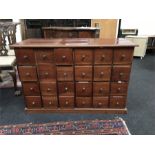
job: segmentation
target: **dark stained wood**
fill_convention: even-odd
[[[40,87],[42,96],[43,95],[51,95],[49,96],[53,95],[57,95],[57,93],[56,82],[40,82]]]
[[[53,96],[43,96],[42,99],[43,103],[43,107],[48,109],[52,109],[50,108],[55,109],[59,106],[58,105],[57,97]]]
[[[110,99],[110,108],[125,108],[126,102],[126,96],[111,96]]]
[[[92,104],[92,97],[76,97],[76,104],[78,108],[90,108]]]
[[[28,96],[30,97],[26,96],[25,98],[26,104],[28,108],[41,108],[41,97],[39,96]]]
[[[74,97],[72,96],[60,96],[59,98],[60,108],[73,108],[74,106]]]
[[[93,107],[98,108],[108,108],[109,98],[110,97],[93,97]]]

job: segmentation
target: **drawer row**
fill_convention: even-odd
[[[80,48],[76,49],[68,48],[57,48],[51,49],[47,48],[37,49],[30,49],[32,48],[27,49],[21,48],[23,49],[16,49],[16,53],[17,63],[19,65],[31,65],[43,63],[55,63],[58,65],[70,65],[74,64],[81,65],[85,64],[89,65],[94,64],[129,64],[132,62],[133,52],[133,48],[115,48],[117,49],[109,48],[93,48],[95,49],[89,48]]]
[[[31,96],[27,96],[25,97],[27,108],[46,108],[50,109],[51,108],[76,108],[74,107],[81,108],[125,108],[126,102],[126,96],[112,96],[110,97],[110,101],[109,103],[109,98],[108,96],[102,97],[78,97],[74,98],[74,96],[60,96],[59,99],[59,104],[57,98],[58,97],[52,96],[54,97],[45,96],[39,97],[41,96],[37,96],[29,97]]]
[[[57,81],[74,81],[74,77],[76,81],[116,81],[114,82],[121,81],[129,81],[131,66],[127,65],[121,66],[116,66],[114,65],[113,67],[109,66],[78,66],[72,67],[74,66],[69,66],[65,67],[52,65],[48,64],[43,64],[45,65],[29,66],[19,66],[18,68],[21,82],[22,81],[37,81],[39,76],[39,80],[50,81],[56,81],[56,75],[57,77]],[[112,78],[111,76],[112,74]]]
[[[39,84],[36,82],[24,82],[23,85],[23,89],[25,96],[36,96],[43,95],[41,96],[47,95],[52,96],[50,95],[55,95],[56,97],[57,93],[59,93],[59,96],[75,96],[75,95],[79,97],[86,96],[105,96],[109,94],[114,95],[127,95],[128,83],[120,83],[112,82],[111,84],[108,82],[77,82],[76,81],[75,86],[73,82],[58,82],[58,92],[57,90],[57,84],[53,82],[49,83],[50,82],[42,82]]]

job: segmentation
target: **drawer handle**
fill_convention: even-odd
[[[103,104],[100,102],[97,104],[100,106]]]
[[[49,104],[50,105],[53,103],[50,101]]]
[[[47,72],[45,72],[45,75],[48,76],[50,74]]]
[[[29,71],[27,74],[26,72],[26,76],[30,76],[30,75]]]
[[[100,88],[99,92],[100,91],[101,94],[103,92],[103,88]]]
[[[125,73],[122,73],[118,74],[122,77],[124,74]]]
[[[85,77],[86,75],[87,74],[83,72],[82,75],[82,77]]]
[[[45,59],[47,58],[47,55],[43,55],[42,58]]]
[[[83,86],[82,91],[85,91],[87,89],[84,87]]]
[[[65,89],[66,93],[68,90],[68,88],[66,86]]]
[[[121,57],[122,60],[125,59],[126,56],[123,54]]]
[[[85,105],[85,101],[82,101],[82,105]]]
[[[32,91],[35,89],[32,87],[29,89]]]
[[[48,87],[47,91],[51,91],[50,87],[49,89]]]
[[[120,88],[116,89],[118,90],[118,92],[122,89]]]
[[[101,58],[102,62],[105,58],[105,55],[102,55]]]
[[[119,102],[117,100],[116,105],[119,105]]]
[[[86,57],[85,55],[82,55],[82,61],[84,61]]]
[[[67,101],[64,103],[67,105],[70,103]]]
[[[68,76],[67,75],[67,73],[64,73],[64,77]]]
[[[24,59],[28,59],[28,56],[26,55],[23,56]]]
[[[32,104],[35,105],[35,102],[33,100]]]
[[[62,56],[62,59],[65,60],[66,58],[66,56]]]
[[[104,72],[101,72],[100,74],[101,78],[104,74]]]

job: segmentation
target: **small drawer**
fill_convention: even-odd
[[[28,66],[20,66],[18,67],[20,79],[22,81],[37,81],[37,76],[36,67]]]
[[[115,66],[113,67],[112,76],[112,81],[116,82],[119,81],[127,81],[125,82],[129,81],[130,75],[131,66]]]
[[[94,97],[93,100],[93,107],[98,108],[108,108],[108,106],[109,98],[107,97]]]
[[[76,83],[76,96],[92,96],[92,83],[84,83],[80,82],[82,83]]]
[[[40,84],[41,94],[44,95],[56,95],[57,94],[56,83],[54,82],[41,82]]]
[[[73,96],[69,96],[68,98],[68,96],[64,97],[65,96],[61,97],[63,96],[59,97],[59,100],[60,108],[74,108],[74,97]]]
[[[95,61],[94,59],[94,64],[98,64],[96,65],[101,64],[112,64],[112,55],[113,49],[109,48],[104,48],[106,49],[102,48],[104,49],[95,49],[95,59],[94,57]]]
[[[92,67],[90,66],[76,66],[75,69],[75,80],[78,81],[92,81]]]
[[[47,96],[43,96],[42,98],[43,102],[43,107],[46,108],[57,108],[58,106],[57,97],[55,96],[49,96],[51,97]]]
[[[87,64],[91,65],[93,61],[93,55],[91,54],[93,54],[91,49],[75,49],[74,54],[75,52],[75,64],[80,65],[86,64],[89,65]]]
[[[43,65],[38,65],[38,71],[39,77],[41,81],[56,81],[56,69],[55,65],[49,64],[41,64]]]
[[[88,31],[79,31],[79,38],[94,38],[94,36],[93,33],[95,33],[90,30],[91,31],[86,30]]]
[[[28,108],[41,108],[41,97],[40,96],[36,96],[30,97],[26,96],[25,99],[27,107]]]
[[[90,97],[76,97],[76,106],[79,108],[90,108],[92,105],[92,98]]]
[[[74,86],[73,82],[60,82],[58,83],[59,95],[62,96],[74,96]]]
[[[73,67],[57,67],[57,77],[58,81],[73,81]]]
[[[128,83],[118,83],[112,82],[111,85],[111,94],[114,95],[127,95]]]
[[[38,83],[34,82],[23,82],[22,86],[23,86],[24,95],[27,96],[39,96],[40,95],[40,91]]]
[[[38,64],[43,63],[54,63],[54,54],[53,49],[39,49],[35,51],[36,59],[36,60]]]
[[[117,48],[119,49],[115,49],[114,52],[114,58],[113,63],[116,64],[128,64],[132,63],[133,55],[133,53],[134,49],[132,48]]]
[[[94,82],[93,85],[93,95],[96,96],[103,96],[109,94],[109,82]]]
[[[15,49],[15,52],[18,66],[19,65],[34,65],[35,63],[35,57],[33,49],[29,48],[31,49],[27,48],[29,49],[20,48],[22,49],[18,48],[20,49]]]
[[[54,49],[56,61],[57,66],[58,65],[69,65],[73,64],[73,56],[72,49],[70,48],[58,48]]]
[[[111,73],[111,66],[94,66],[94,81],[110,81]]]
[[[110,108],[125,108],[126,102],[126,96],[111,96],[110,99]]]

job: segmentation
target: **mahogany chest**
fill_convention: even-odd
[[[126,105],[127,99],[127,94],[130,75],[134,48],[134,44],[124,39],[82,39],[79,38],[75,39],[29,39],[13,45],[12,46],[15,50],[19,74],[22,85],[25,102],[25,109],[29,112],[78,112],[111,113],[126,113],[127,111]]]

